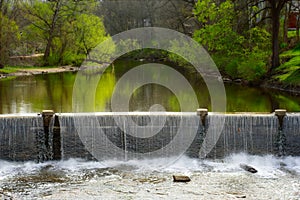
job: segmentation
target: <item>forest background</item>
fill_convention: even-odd
[[[32,64],[36,66],[61,66],[66,65],[79,66],[88,55],[90,51],[103,41],[118,33],[135,28],[152,26],[169,28],[183,33],[191,37],[205,47],[217,65],[224,79],[231,81],[239,80],[248,85],[266,85],[289,89],[300,87],[300,42],[299,32],[300,20],[299,15],[300,1],[280,0],[162,0],[138,0],[134,1],[118,0],[0,0],[0,69],[0,73],[8,73],[12,67],[20,67],[12,61],[21,58],[34,58]],[[157,59],[174,63],[184,67],[188,66],[185,60],[178,56],[170,53],[151,49],[146,49],[125,55],[131,59]]]

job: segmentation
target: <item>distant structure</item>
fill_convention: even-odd
[[[151,22],[150,18],[146,18],[143,20],[144,26],[145,27],[151,27],[152,25],[151,26]]]
[[[296,30],[298,21],[299,21],[299,17],[300,5],[299,1],[295,0],[293,0],[291,3],[289,18],[288,23],[288,29],[291,30]]]

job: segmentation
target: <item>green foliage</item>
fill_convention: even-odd
[[[286,51],[281,54],[281,58],[287,61],[277,68],[275,78],[285,85],[300,86],[300,45],[297,45],[294,49]]]
[[[228,0],[218,5],[215,4],[213,0],[203,0],[198,2],[194,11],[202,27],[194,33],[194,39],[205,46],[210,53],[211,53],[214,60],[219,69],[232,79],[241,78],[251,82],[258,82],[265,75],[268,70],[267,66],[267,62],[271,47],[270,42],[270,35],[264,28],[254,27],[242,33],[238,32],[235,27],[238,21],[239,13],[234,9],[234,5],[232,1]]]
[[[271,35],[266,29],[258,27],[254,27],[247,31],[247,41],[251,51],[254,48],[261,50],[261,51],[268,50],[270,51],[271,45],[270,41]],[[266,52],[268,56],[271,53],[267,51]]]
[[[225,67],[225,73],[231,77],[229,78],[235,79],[239,78],[239,73],[238,69],[241,61],[240,58],[232,58],[232,60],[231,58],[229,62]]]
[[[292,38],[297,37],[297,31],[295,30],[289,30],[288,33],[288,38]]]
[[[168,58],[173,62],[178,63],[178,65],[183,66],[188,66],[189,62],[188,64],[187,60],[194,60],[195,58],[195,53],[190,51],[194,50],[192,49],[194,48],[190,48],[189,44],[183,42],[182,44],[182,41],[186,41],[184,40],[181,41],[181,44],[178,40],[174,40],[172,41],[171,42],[171,51],[173,51],[168,53]],[[180,55],[173,53],[172,52],[176,52]],[[192,56],[194,57],[191,57]]]
[[[6,63],[11,53],[10,51],[16,47],[17,46],[20,39],[19,27],[18,26],[15,21],[8,18],[7,16],[3,15],[1,11],[0,12],[0,63],[4,64],[5,63]]]
[[[74,21],[73,27],[76,39],[76,45],[79,49],[79,51],[80,51],[86,55],[101,42],[107,39],[107,38],[102,18],[100,18],[97,16],[90,14],[81,14],[81,16],[80,14],[75,22]]]
[[[299,68],[295,70],[283,81],[286,83],[294,85],[300,85],[300,68]]]
[[[56,0],[54,1],[33,1],[33,3],[28,3],[24,2],[24,10],[27,12],[26,17],[31,23],[24,29],[25,33],[24,36],[33,48],[41,49],[45,54],[45,63],[52,65],[67,65],[71,64],[76,65],[80,65],[81,63],[93,48],[94,48],[101,42],[108,38],[106,34],[102,19],[91,12],[96,8],[97,2],[90,0],[78,1]],[[50,52],[46,50],[50,48]]]
[[[261,78],[266,74],[267,70],[266,63],[265,64],[264,59],[262,56],[260,52],[251,52],[251,54],[247,56],[247,58],[242,61],[238,66],[237,68],[240,75],[243,79],[253,82],[260,82]]]
[[[234,6],[232,2],[228,0],[218,6],[211,0],[205,0],[203,1],[198,1],[194,12],[197,17],[199,22],[202,24],[202,28],[194,32],[194,39],[200,43],[207,47],[208,51],[214,52],[215,51],[222,51],[227,54],[230,54],[234,51],[239,48],[245,39],[233,30],[235,12],[234,11]]]

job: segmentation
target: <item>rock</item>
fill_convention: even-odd
[[[246,195],[235,192],[227,192],[227,194],[234,195],[236,199],[237,198],[246,198]]]
[[[187,176],[179,176],[173,175],[173,181],[176,182],[188,182],[192,180]]]
[[[229,82],[227,83],[232,82],[232,80],[228,78],[223,78],[223,82]]]
[[[242,83],[242,79],[235,79],[234,82],[237,83]]]
[[[5,78],[7,78],[7,76],[0,74],[0,79]]]
[[[257,173],[258,171],[254,168],[248,165],[244,164],[240,164],[240,167],[246,171],[253,173]]]
[[[3,69],[4,67],[4,65],[0,63],[0,69]]]

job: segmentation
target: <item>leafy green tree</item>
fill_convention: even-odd
[[[263,13],[263,17],[260,17],[260,22],[265,20],[266,19],[270,18],[271,20],[269,24],[270,24],[270,32],[272,36],[271,39],[272,46],[271,48],[272,50],[271,67],[268,71],[272,73],[280,64],[279,53],[280,55],[280,25],[282,18],[285,22],[286,24],[286,20],[287,16],[283,16],[282,10],[286,7],[288,2],[293,2],[295,1],[285,0],[249,0],[248,3],[249,7],[255,7],[256,9],[253,16],[257,17]],[[282,31],[286,31],[287,27],[284,27]],[[286,26],[288,25],[282,24]],[[285,32],[283,35],[286,34]]]
[[[242,46],[241,45],[244,41],[243,37],[233,30],[235,13],[233,3],[230,1],[226,1],[218,6],[218,5],[211,0],[204,0],[197,3],[194,11],[202,27],[194,33],[194,37],[197,41],[205,46],[211,52],[222,51],[222,53],[231,54],[236,53],[236,51],[239,51]]]
[[[11,53],[12,49],[14,49],[18,43],[20,39],[19,27],[18,26],[15,21],[11,20],[6,16],[1,13],[3,12],[0,12],[0,64],[4,65],[8,60]]]
[[[34,0],[29,2],[24,2],[24,9],[25,15],[30,24],[27,30],[30,30],[32,35],[36,34],[37,38],[43,38],[44,42],[44,64],[60,64],[72,60],[73,52],[77,51],[74,44],[79,42],[80,44],[78,48],[85,48],[85,53],[96,45],[91,44],[91,39],[95,39],[95,42],[99,42],[99,38],[95,37],[91,38],[92,33],[101,35],[98,37],[103,37],[103,34],[98,31],[100,30],[104,33],[104,27],[101,23],[101,20],[92,15],[92,13],[96,6],[97,2],[92,0],[76,1],[61,0],[43,1]],[[93,22],[89,19],[95,20],[92,25],[90,24]],[[96,27],[91,27],[93,24]],[[83,21],[88,20],[87,23]],[[88,25],[86,27],[82,24]]]
[[[239,23],[239,19],[240,13],[237,11],[233,2],[228,0],[218,4],[212,0],[204,0],[197,3],[194,11],[202,27],[194,33],[194,39],[205,46],[207,50],[211,53],[216,63],[223,72],[233,79],[240,78],[253,82],[258,82],[266,73],[268,71],[267,64],[268,57],[270,53],[270,34],[265,29],[257,27],[248,28],[248,30],[240,30],[236,28]]]
[[[95,15],[87,14],[81,14],[74,23],[73,27],[76,38],[76,45],[79,49],[79,51],[80,51],[86,55],[88,55],[92,49],[96,47],[100,42],[104,41],[108,37],[105,30],[102,19]]]
[[[280,48],[279,43],[280,22],[281,15],[281,11],[289,0],[266,0],[269,2],[270,6],[272,22],[272,63],[271,70],[273,70],[280,65],[279,53]]]

